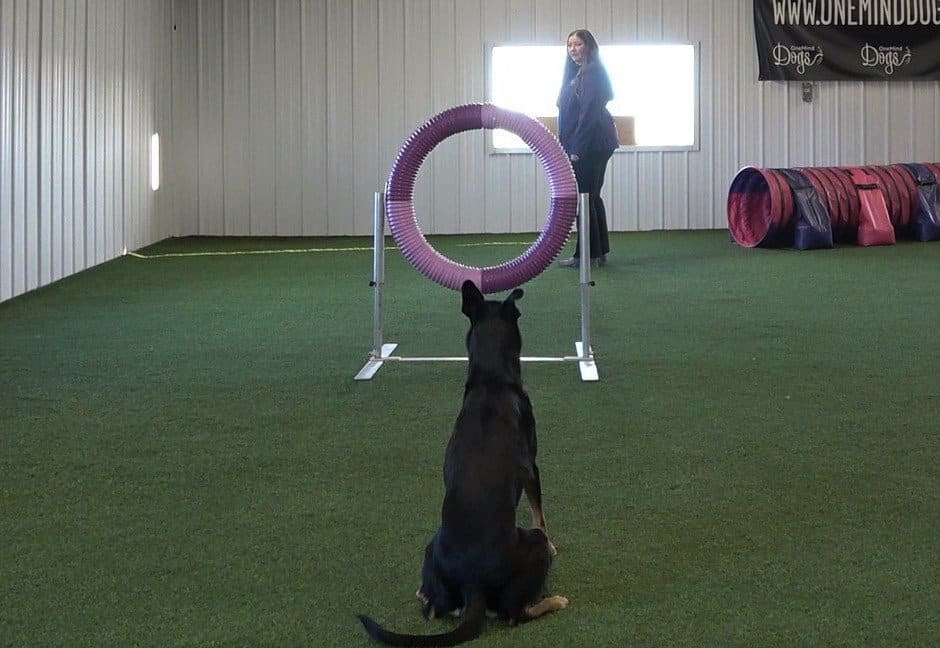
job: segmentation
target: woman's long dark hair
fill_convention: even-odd
[[[584,28],[572,30],[566,39],[566,43],[573,36],[578,37],[586,46],[584,65],[599,65],[606,86],[605,93],[607,102],[613,98],[612,86],[606,69],[599,58],[599,46],[596,39],[590,31]],[[564,89],[579,72],[581,68],[566,52],[566,58],[561,89],[556,104],[560,107],[561,99]]]

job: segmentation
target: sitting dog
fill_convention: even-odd
[[[539,473],[536,463],[537,442],[534,415],[522,383],[520,357],[522,343],[517,321],[520,315],[515,303],[524,293],[517,288],[502,302],[486,300],[472,280],[462,284],[462,312],[469,318],[471,326],[466,338],[469,361],[463,404],[447,447],[443,470],[445,489],[440,528],[426,547],[421,586],[417,593],[427,619],[458,613],[463,621],[451,632],[435,635],[403,635],[388,631],[366,616],[358,616],[368,633],[377,641],[396,646],[452,646],[478,637],[482,631],[488,609],[513,625],[568,606],[567,598],[557,596],[540,599],[555,549],[549,540],[542,506]],[[530,507],[533,529],[516,527],[516,509],[524,491]]]

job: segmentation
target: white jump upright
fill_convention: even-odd
[[[398,343],[386,343],[383,338],[383,320],[384,308],[383,295],[385,280],[384,262],[385,212],[385,194],[377,191],[374,196],[373,278],[370,284],[374,290],[373,343],[368,360],[356,375],[354,380],[371,380],[385,362],[467,362],[467,356],[450,356],[428,357],[392,355]],[[577,362],[582,382],[599,381],[598,369],[590,342],[590,300],[589,291],[592,286],[590,256],[589,195],[581,193],[579,197],[579,219],[581,330],[581,339],[575,342],[576,356],[521,356],[521,362]]]
[[[589,199],[589,194],[581,193],[579,197],[579,246],[580,260],[579,264],[580,278],[581,324],[581,340],[575,343],[575,347],[582,381],[598,381],[599,377],[590,340],[590,287],[594,285],[591,276],[590,250]]]
[[[385,207],[384,193],[375,191],[374,199],[373,271],[373,278],[371,282],[374,292],[374,302],[373,345],[369,359],[355,377],[356,380],[370,380],[397,346],[397,343],[384,344],[383,335],[383,292],[385,277],[384,267]]]

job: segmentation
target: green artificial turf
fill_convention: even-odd
[[[449,629],[451,621],[423,621],[415,597],[424,545],[439,523],[442,454],[462,396],[463,363],[387,363],[370,383],[353,381],[372,344],[371,252],[369,239],[184,239],[161,242],[142,254],[315,248],[324,251],[211,256],[123,257],[0,305],[0,644],[18,646],[369,645],[354,615],[363,611],[398,631],[425,633]],[[573,363],[527,363],[523,370],[539,426],[541,471],[549,530],[560,551],[547,588],[571,600],[569,609],[515,629],[490,622],[480,646],[650,646],[936,645],[940,625],[940,243],[899,242],[897,246],[804,252],[741,249],[723,232],[613,234],[610,263],[594,273],[592,335],[601,381],[583,384]],[[429,282],[391,249],[387,258],[385,338],[405,356],[460,355],[467,325],[456,293]],[[524,286],[522,329],[526,355],[571,355],[580,332],[578,272],[554,267]],[[434,247],[455,259],[482,267],[522,253],[532,236],[435,237]]]

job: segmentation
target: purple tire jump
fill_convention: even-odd
[[[469,104],[448,109],[431,118],[405,141],[392,167],[386,190],[386,212],[390,230],[405,258],[421,273],[444,287],[459,290],[465,280],[472,280],[483,293],[494,293],[514,288],[534,278],[549,266],[565,245],[576,216],[578,205],[578,191],[575,177],[567,156],[553,134],[538,121],[521,113],[500,108],[490,104]],[[426,239],[417,221],[414,203],[414,184],[422,163],[434,148],[447,137],[469,130],[501,128],[517,135],[532,149],[541,163],[548,179],[551,193],[550,214],[541,233],[533,244],[519,256],[500,265],[477,268],[455,262],[437,252]]]

